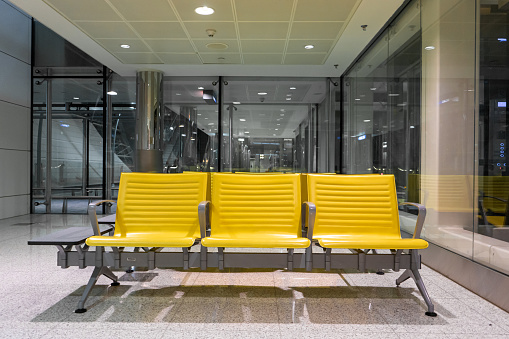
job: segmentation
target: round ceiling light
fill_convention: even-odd
[[[196,13],[200,15],[210,15],[214,13],[215,12],[214,9],[210,8],[206,6],[201,6],[203,7],[197,7],[195,10]]]
[[[307,45],[303,47],[306,49],[313,49],[314,47],[314,45]]]
[[[125,49],[129,49],[131,46],[127,44],[121,44],[120,47]]]
[[[434,50],[435,48],[435,46],[427,46],[426,45],[425,50]]]
[[[228,49],[229,45],[228,45],[224,43],[210,43],[206,45],[207,48],[215,50],[221,50]]]

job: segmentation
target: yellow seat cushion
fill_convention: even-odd
[[[237,234],[234,236],[218,236],[208,237],[202,240],[202,244],[207,247],[234,247],[257,248],[305,248],[309,247],[310,243],[309,239],[305,238],[287,235],[288,236],[264,234],[258,234],[254,233],[248,234]]]
[[[196,239],[194,235],[185,230],[178,232],[174,230],[170,232],[148,232],[132,234],[129,234],[125,236],[116,235],[112,236],[94,236],[87,239],[86,243],[90,246],[101,246],[124,247],[189,247],[193,245]]]
[[[323,236],[318,239],[319,243],[322,247],[329,248],[360,249],[424,249],[428,247],[428,243],[424,240],[420,239],[404,239],[397,237],[384,237],[376,236],[354,235],[353,236],[347,235],[342,236]]]

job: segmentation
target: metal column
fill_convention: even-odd
[[[141,71],[137,73],[137,94],[136,137],[136,143],[137,147],[136,158],[136,171],[141,172],[162,172],[163,168],[162,153],[163,155],[163,121],[164,123],[162,108],[163,102],[162,85],[163,73],[158,71]]]
[[[52,173],[51,169],[52,153],[52,80],[47,79],[46,106],[46,120],[47,124],[46,137],[46,167],[45,190],[45,197],[46,213],[51,213]]]

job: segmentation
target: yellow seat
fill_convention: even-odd
[[[428,243],[421,239],[401,239],[398,208],[394,177],[393,175],[333,175],[308,174],[308,187],[309,201],[316,205],[316,215],[313,233],[313,239],[317,239],[321,246],[328,248],[363,249],[423,249],[428,247]]]
[[[310,244],[309,239],[302,237],[301,225],[300,186],[300,174],[273,175],[233,174],[218,173],[214,175],[214,183],[212,191],[211,216],[211,235],[202,239],[201,244],[206,247],[241,247],[264,248],[307,248]]]
[[[200,229],[198,215],[198,206],[201,202],[206,200],[208,176],[206,173],[168,174],[136,173],[122,173],[120,183],[114,236],[92,236],[85,241],[88,246],[137,247],[191,247],[200,237]]]

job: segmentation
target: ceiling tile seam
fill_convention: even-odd
[[[108,0],[104,0],[112,9],[124,22],[138,37],[143,43],[161,63],[162,64],[164,64],[164,62],[160,57],[155,54],[154,50],[150,47],[148,43],[146,43],[142,37],[126,19],[116,7]],[[109,51],[108,49],[108,52],[113,53]]]
[[[235,30],[237,38],[237,42],[240,55],[240,63],[243,64],[244,64],[244,60],[243,56],[242,47],[240,40],[240,32],[238,23],[238,19],[236,11],[235,1],[233,0],[231,0],[231,4],[234,21]]]
[[[283,50],[283,54],[281,64],[283,64],[285,63],[286,55],[289,43],[289,39],[291,34],[292,27],[294,18],[295,18],[296,8],[297,8],[298,0],[294,0],[292,7],[292,9],[289,24],[287,34],[285,41],[285,45]]]
[[[180,16],[178,11],[172,0],[167,0],[167,1],[174,12],[183,30],[186,35],[189,42],[193,48],[197,56],[202,64],[204,64],[205,63],[200,54],[197,47],[191,38],[191,36],[186,27],[181,17]]]
[[[323,65],[327,61],[330,55],[334,49],[346,28],[350,22],[352,18],[358,9],[360,5],[360,3],[364,0],[358,0],[350,12],[348,16],[345,20],[339,32],[329,50],[322,63]]]

